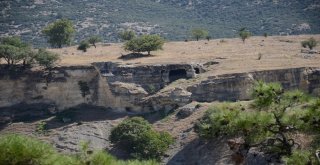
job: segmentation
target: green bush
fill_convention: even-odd
[[[295,91],[283,92],[281,85],[278,84],[258,82],[254,88],[253,93],[255,106],[260,110],[255,109],[243,109],[235,104],[221,104],[209,108],[201,120],[196,124],[195,128],[199,136],[209,140],[213,138],[226,135],[230,137],[242,137],[244,140],[243,148],[248,150],[252,147],[257,147],[266,153],[271,153],[278,157],[283,157],[287,164],[291,164],[301,158],[301,162],[305,162],[305,151],[299,153],[297,150],[301,144],[294,138],[297,134],[304,133],[308,135],[317,135],[320,131],[320,99],[316,98],[311,98],[300,91],[296,90]],[[259,107],[265,107],[264,111],[261,111]]]
[[[257,81],[259,82],[256,82],[253,88],[252,95],[252,96],[254,100],[254,105],[260,108],[266,107],[270,106],[273,102],[278,102],[279,97],[278,96],[283,93],[283,91],[282,86],[278,83],[265,83],[261,81]]]
[[[90,45],[88,41],[84,40],[83,42],[82,40],[77,48],[79,50],[84,51],[82,52],[87,52],[87,49],[90,48]]]
[[[140,117],[134,117],[125,120],[116,127],[111,131],[110,139],[112,143],[117,144],[128,151],[132,156],[142,159],[155,159],[159,160],[164,153],[168,149],[169,145],[173,143],[173,138],[168,133],[162,132],[157,132],[153,130],[151,126],[147,121]]]
[[[40,165],[44,164],[45,161],[51,157],[51,155],[55,154],[55,152],[52,147],[48,144],[39,141],[34,139],[19,135],[7,135],[5,136],[1,136],[0,139],[0,164],[6,165]]]
[[[317,46],[317,41],[312,37],[308,39],[309,40],[303,41],[301,42],[301,46],[305,48],[307,48],[307,47],[311,50],[315,47]]]
[[[155,165],[159,164],[155,161],[144,161],[132,160],[124,161],[118,160],[109,154],[104,151],[95,151],[91,154],[87,154],[87,153],[85,148],[82,152],[86,152],[86,157],[81,156],[83,153],[79,155],[63,155],[55,151],[51,145],[45,143],[35,139],[26,136],[20,135],[2,135],[0,138],[0,164],[3,165]]]
[[[292,153],[292,155],[284,157],[283,160],[286,165],[306,165],[311,164],[312,160],[311,159],[312,155],[311,153],[307,151],[297,150]]]

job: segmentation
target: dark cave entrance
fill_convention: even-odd
[[[187,73],[185,69],[178,69],[174,70],[171,70],[169,73],[169,78],[170,82],[180,79],[183,79],[181,78],[186,79],[187,77]]]
[[[198,68],[194,68],[194,70],[196,74],[200,74],[200,69]]]

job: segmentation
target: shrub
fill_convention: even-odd
[[[116,144],[127,150],[132,156],[142,159],[155,159],[159,160],[160,158],[165,152],[168,149],[169,145],[173,143],[173,139],[168,133],[162,132],[160,133],[153,130],[151,126],[147,121],[140,117],[134,117],[125,120],[116,127],[111,131],[110,139],[112,143]]]
[[[89,42],[85,40],[86,41],[81,41],[77,49],[79,50],[83,50],[81,51],[86,52],[88,48],[90,48]]]
[[[277,102],[279,98],[278,96],[283,92],[282,86],[278,83],[265,83],[261,81],[259,81],[255,83],[252,91],[252,96],[254,99],[254,105],[260,108],[270,106],[273,102]]]
[[[283,160],[286,165],[304,165],[311,164],[312,159],[311,161],[312,154],[310,152],[306,151],[298,150],[299,151],[294,151],[292,154],[292,155],[284,157]]]
[[[44,164],[45,160],[49,158],[51,155],[55,154],[55,152],[50,145],[44,143],[37,140],[20,135],[6,135],[0,137],[0,164],[6,165],[5,164],[11,165],[9,164],[18,165],[39,165]]]
[[[317,41],[312,37],[308,39],[309,40],[303,41],[301,43],[302,47],[307,48],[307,47],[311,50],[315,47],[317,46]]]
[[[85,147],[80,155],[63,155],[55,151],[51,145],[29,137],[21,135],[0,135],[0,164],[3,165],[157,165],[159,164],[155,161],[150,160],[146,161],[142,161],[134,160],[122,161],[118,160],[109,154],[104,151],[95,151],[91,154],[87,153]],[[81,156],[82,153],[83,155],[85,151],[86,156]],[[88,145],[88,143],[85,144]]]

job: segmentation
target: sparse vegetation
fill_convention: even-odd
[[[55,21],[56,22],[50,24],[46,27],[43,29],[42,33],[48,37],[48,43],[50,43],[52,47],[55,47],[60,48],[64,45],[70,45],[71,42],[75,32],[75,30],[71,21],[67,19],[62,19]]]
[[[111,131],[110,139],[112,143],[120,146],[128,151],[134,157],[142,159],[155,159],[159,160],[164,154],[167,149],[168,149],[169,145],[173,143],[173,139],[169,133],[163,132],[157,132],[153,130],[151,125],[147,121],[140,117],[134,117],[125,120],[117,126]]]
[[[149,56],[150,54],[150,52],[153,51],[161,49],[164,43],[164,41],[160,36],[156,35],[142,35],[141,37],[135,38],[132,39],[126,42],[124,46],[124,49],[127,50],[134,52],[139,52],[137,53],[143,52],[147,52]]]
[[[208,35],[208,31],[198,28],[197,29],[193,29],[192,31],[192,35],[197,41],[202,38],[206,38]]]
[[[241,28],[239,31],[239,35],[243,42],[244,44],[245,42],[245,40],[249,38],[251,35],[251,33],[245,28]]]
[[[109,154],[104,151],[94,151],[89,155],[85,147],[80,154],[76,155],[63,155],[54,150],[52,146],[38,140],[28,137],[20,135],[0,135],[0,164],[7,165],[110,165],[125,165],[157,165],[158,163],[154,161],[142,161],[132,160],[124,161],[118,160]]]
[[[307,48],[307,47],[311,50],[315,47],[317,46],[317,41],[312,37],[308,39],[309,40],[303,41],[301,43],[302,47]]]
[[[242,109],[238,104],[225,104],[209,108],[206,114],[197,125],[196,129],[200,136],[207,139],[211,139],[215,137],[226,135],[236,137],[241,136],[244,140],[243,149],[247,151],[253,147],[257,147],[263,151],[273,157],[279,159],[283,158],[284,162],[291,164],[293,162],[306,162],[311,162],[315,160],[315,156],[310,154],[310,152],[316,152],[312,149],[310,150],[300,151],[301,147],[294,135],[301,133],[310,134],[317,134],[319,130],[318,128],[320,115],[319,110],[320,107],[315,98],[311,100],[302,93],[297,91],[291,92],[283,92],[281,86],[278,84],[268,84],[260,82],[255,85],[253,92],[254,100],[254,105],[260,107],[264,107],[264,110],[258,109],[251,110],[247,109]],[[308,103],[303,109],[299,105]]]

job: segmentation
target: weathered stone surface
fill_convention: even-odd
[[[193,86],[187,88],[188,91],[192,93],[192,100],[203,102],[209,102],[218,100],[221,101],[228,101],[245,100],[250,99],[250,91],[255,81],[261,80],[267,82],[277,82],[281,83],[285,90],[300,89],[306,92],[312,93],[316,94],[319,89],[320,84],[319,69],[305,68],[291,68],[289,69],[281,69],[275,70],[259,71],[247,73],[242,73],[230,74],[218,76],[210,77],[200,83]]]
[[[193,114],[196,110],[197,109],[195,104],[189,104],[187,105],[186,105],[182,107],[181,106],[178,110],[177,117],[181,119],[187,118],[188,117]]]
[[[268,82],[280,82],[285,89],[300,89],[315,95],[319,95],[320,87],[320,68],[298,68],[282,69],[229,74],[207,77],[201,81],[196,81],[188,86],[180,86],[176,81],[175,85],[170,86],[171,82],[178,78],[183,78],[187,79],[196,77],[196,72],[203,72],[202,65],[198,64],[183,64],[149,65],[138,66],[130,65],[120,65],[113,63],[107,62],[105,63],[96,63],[89,67],[69,67],[57,68],[50,74],[39,72],[30,72],[13,77],[0,71],[0,108],[8,107],[19,104],[47,104],[52,113],[82,104],[87,104],[97,106],[109,107],[118,111],[126,111],[132,113],[139,113],[162,110],[168,111],[185,105],[193,101],[203,102],[220,101],[228,101],[245,100],[250,99],[250,91],[255,81],[260,80]],[[80,81],[87,82],[89,89],[88,94],[83,98],[78,83]],[[8,117],[8,115],[0,115],[2,117]]]

